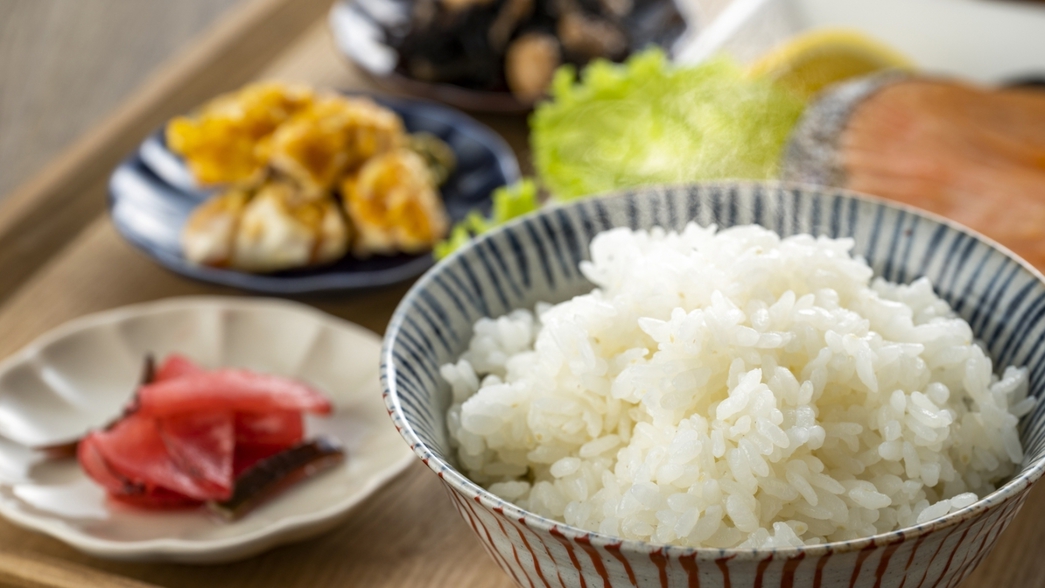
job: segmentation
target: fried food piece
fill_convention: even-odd
[[[187,259],[199,264],[239,269],[247,271],[265,272],[326,263],[337,260],[347,252],[349,240],[349,227],[336,201],[329,195],[322,199],[305,199],[293,185],[284,182],[268,182],[253,195],[248,190],[234,189],[208,200],[193,212],[182,233],[183,250]]]
[[[196,208],[189,218],[182,232],[181,238],[184,255],[189,260],[195,263],[214,266],[227,266],[232,257],[234,238],[244,209],[250,198],[249,192],[241,189],[234,189],[208,200]]]
[[[313,105],[282,125],[275,131],[267,148],[271,163],[274,168],[297,181],[303,188],[306,196],[315,197],[332,188],[339,177],[357,168],[374,155],[392,150],[404,144],[406,139],[402,122],[394,112],[367,99],[330,95],[317,100]]]
[[[376,253],[388,254],[398,252],[415,253],[429,249],[444,237],[449,227],[449,218],[422,157],[410,149],[400,149],[372,158],[356,174],[345,179],[341,187],[346,211],[356,230],[352,252],[360,258]]]
[[[183,157],[199,183],[203,185],[227,184],[250,185],[261,180],[267,162],[260,146],[279,125],[310,105],[313,100],[313,93],[308,87],[272,82],[264,82],[247,86],[236,92],[222,95],[210,101],[190,117],[175,117],[166,127],[166,140],[169,148]]]
[[[262,187],[244,209],[235,237],[233,254],[229,263],[233,268],[254,272],[268,272],[327,263],[337,260],[347,252],[349,240],[349,228],[336,202],[330,196],[320,199],[304,198],[295,187],[285,182],[270,182]]]

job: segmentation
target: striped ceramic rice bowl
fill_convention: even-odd
[[[639,190],[542,211],[484,237],[430,272],[408,293],[389,326],[383,358],[386,403],[398,428],[417,453],[443,480],[454,503],[499,565],[522,586],[955,586],[972,570],[1019,507],[1030,484],[1040,476],[1043,456],[1037,399],[1044,385],[1045,291],[1040,274],[982,237],[924,214],[849,193],[792,186],[726,183]],[[858,287],[838,286],[845,306],[858,298],[878,330],[887,329],[900,299],[916,314],[946,315],[948,306],[966,322],[987,353],[979,353],[962,321],[954,321],[947,351],[927,351],[923,362],[945,382],[904,398],[882,395],[881,406],[848,408],[797,434],[815,452],[793,455],[783,431],[765,406],[748,416],[729,399],[711,405],[710,425],[675,421],[685,401],[666,384],[645,429],[629,423],[622,435],[642,435],[647,445],[594,426],[572,451],[547,442],[526,461],[502,432],[528,419],[496,421],[510,412],[510,403],[496,404],[507,360],[545,392],[547,406],[567,404],[569,384],[541,380],[541,366],[514,338],[533,346],[536,319],[522,311],[542,302],[559,303],[592,290],[592,279],[603,291],[632,290],[632,305],[656,306],[657,276],[671,265],[644,274],[633,265],[610,263],[629,248],[653,247],[656,259],[673,255],[657,243],[688,238],[706,247],[739,247],[728,239],[747,240],[791,260],[777,281],[805,272],[820,278],[834,270]],[[689,382],[695,377],[721,377],[751,407],[762,368],[780,372],[772,393],[801,405],[813,392],[788,383],[770,358],[757,371],[735,361],[679,372],[668,347],[694,318],[666,313],[663,321],[646,320],[641,331],[660,342],[660,364],[640,366],[659,381]],[[660,473],[660,481],[693,478],[699,470],[721,469],[707,493],[718,507],[681,493],[657,495],[657,486],[628,477],[681,438],[674,457],[698,447],[689,470],[675,464]],[[858,329],[831,344],[842,354],[849,347],[857,364],[850,378],[861,388],[898,387],[897,378],[921,378],[913,371],[922,357],[903,369],[889,368],[877,352],[859,351]],[[961,423],[988,423],[978,439],[966,425],[960,437],[919,455],[898,440],[902,402],[912,402],[910,426],[927,440],[986,397],[992,406]],[[747,327],[735,326],[724,335],[741,353],[782,347],[797,334],[758,334]],[[868,439],[881,455],[851,470],[868,475],[852,477],[839,447],[863,452]],[[616,227],[681,231],[683,236],[615,231],[598,239],[591,264],[593,237]],[[719,295],[720,321],[736,302],[757,315],[758,302]],[[693,274],[730,274],[730,266],[686,266],[680,281]],[[781,515],[766,533],[750,515],[768,510]],[[614,397],[641,396],[616,372]],[[957,353],[969,358],[949,381],[943,365]],[[943,393],[964,386],[979,399],[972,403]],[[1018,441],[1001,421],[1021,416]],[[543,439],[556,432],[531,429],[516,436]],[[531,426],[571,426],[535,418],[528,407]],[[957,481],[939,495],[931,487],[944,478]],[[778,239],[803,233],[840,240]],[[587,486],[600,479],[606,483],[587,501]],[[478,396],[478,373],[494,375]],[[555,336],[560,339],[572,333],[571,317]],[[624,496],[612,494],[616,485],[636,489]],[[765,487],[747,485],[754,470]],[[847,246],[870,266],[847,258]],[[691,501],[704,522],[686,514]],[[844,320],[845,313],[822,318],[829,323]],[[796,512],[784,504],[801,503],[805,510]],[[765,504],[752,505],[756,488]],[[818,266],[817,248],[829,258]],[[562,316],[579,317],[576,305]],[[756,272],[770,282],[772,270]],[[867,287],[872,272],[880,280]],[[539,320],[555,321],[553,311]]]

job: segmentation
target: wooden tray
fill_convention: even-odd
[[[253,78],[275,78],[343,89],[373,89],[336,52],[324,21],[331,0],[254,0],[243,5],[152,80],[112,117],[0,207],[0,357],[7,356],[44,331],[77,316],[131,303],[187,294],[242,295],[236,292],[189,281],[165,271],[121,240],[105,216],[105,185],[109,172],[126,153],[168,117]],[[107,574],[84,579],[80,586],[120,586],[120,576],[169,587],[442,586],[504,587],[513,585],[486,554],[452,506],[437,479],[420,461],[358,508],[342,526],[316,539],[277,549],[240,563],[201,567],[167,564],[131,564],[92,559],[44,535],[26,531],[0,520],[0,551],[17,551],[23,558],[0,559],[0,585],[60,586],[61,574],[46,576],[34,573],[35,581],[3,574],[2,568],[31,561],[36,568],[84,565]],[[381,333],[408,284],[350,296],[305,299],[307,303]],[[503,134],[518,152],[526,143],[525,120],[520,117],[483,117],[482,121]]]
[[[7,356],[46,330],[84,314],[136,302],[189,294],[233,295],[238,293],[188,281],[164,270],[120,240],[104,214],[106,180],[111,169],[141,139],[170,116],[253,78],[277,78],[347,89],[372,89],[365,79],[337,55],[324,22],[330,0],[250,0],[232,14],[152,80],[110,118],[0,206],[0,357]],[[457,515],[436,477],[419,462],[359,507],[342,526],[318,538],[278,549],[239,563],[201,567],[167,564],[130,564],[93,559],[43,535],[26,531],[0,520],[0,584],[20,586],[140,586],[135,580],[168,587],[290,587],[337,586],[396,587],[429,586],[495,588],[513,585],[484,552],[464,521]],[[1039,484],[997,548],[963,586],[1045,586],[1035,551],[1045,540],[1045,488]],[[339,298],[308,298],[303,301],[381,333],[407,284]],[[525,119],[521,117],[484,116],[479,118],[505,136],[527,170]]]

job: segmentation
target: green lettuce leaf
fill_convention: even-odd
[[[574,69],[566,65],[557,71],[550,93],[552,99],[539,105],[530,119],[532,155],[540,180],[555,198],[566,200],[632,186],[727,178],[758,179],[776,177],[782,146],[804,107],[804,102],[766,81],[748,78],[737,64],[723,57],[690,67],[673,66],[659,49],[638,53],[621,65],[599,59],[585,68],[579,82]]]
[[[540,207],[537,185],[533,180],[526,178],[512,185],[499,187],[490,194],[493,202],[491,215],[489,219],[474,211],[453,227],[448,238],[436,245],[433,250],[436,259],[442,259],[464,245],[474,236],[482,234],[512,219],[536,210]]]

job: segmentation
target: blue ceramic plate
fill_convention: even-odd
[[[109,182],[110,213],[117,230],[130,242],[172,271],[194,279],[262,293],[282,295],[345,291],[386,285],[417,277],[433,264],[432,254],[377,256],[362,260],[348,256],[331,265],[266,274],[254,274],[193,264],[184,258],[180,241],[181,230],[192,210],[212,193],[197,187],[183,161],[165,147],[162,128],[151,136],[113,172]],[[408,132],[428,131],[446,141],[457,156],[457,169],[440,190],[451,220],[456,223],[475,208],[487,214],[491,206],[490,193],[494,188],[517,181],[520,176],[518,165],[511,148],[493,131],[459,111],[426,101],[374,97],[377,102],[395,111],[402,118]]]

